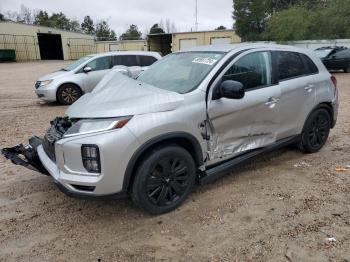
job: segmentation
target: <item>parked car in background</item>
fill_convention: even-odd
[[[342,47],[337,46],[333,47],[324,47],[316,49],[315,51],[318,56],[322,61],[328,70],[344,70],[344,72],[349,73],[350,73],[350,50],[346,47]]]
[[[161,58],[161,54],[154,52],[128,51],[121,51],[85,56],[58,71],[41,77],[35,84],[35,92],[40,99],[47,102],[53,102],[57,101],[61,104],[66,105],[72,104],[84,94],[91,92],[102,78],[115,66],[127,66],[129,69],[133,78],[136,78],[139,74]]]
[[[111,79],[104,79],[92,93],[85,95],[70,107],[65,116],[54,120],[43,139],[33,137],[27,147],[22,145],[2,150],[2,154],[16,163],[50,175],[62,191],[73,196],[98,197],[109,195],[121,197],[130,196],[137,205],[154,215],[168,212],[179,206],[191,193],[196,183],[204,184],[230,172],[232,168],[256,156],[293,143],[306,153],[315,153],[325,145],[331,129],[336,125],[338,109],[338,95],[335,77],[331,75],[313,52],[288,46],[261,44],[203,46],[168,55],[144,72],[135,80],[118,73],[108,75]]]

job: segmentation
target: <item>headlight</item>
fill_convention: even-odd
[[[44,80],[46,81],[41,81],[40,83],[40,87],[48,85],[54,81],[52,80]]]
[[[81,120],[76,123],[70,128],[67,131],[64,135],[65,138],[79,135],[95,133],[107,131],[112,130],[119,129],[126,125],[132,117],[130,115],[129,117],[125,117],[108,119],[89,119]]]

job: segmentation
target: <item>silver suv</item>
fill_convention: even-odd
[[[40,99],[47,102],[53,102],[57,101],[61,104],[66,105],[70,105],[76,101],[81,96],[86,93],[91,92],[102,78],[115,66],[127,66],[131,77],[136,78],[139,74],[161,58],[160,54],[153,52],[129,51],[120,51],[86,56],[70,64],[64,68],[56,72],[41,77],[35,84],[35,92]]]
[[[161,214],[175,209],[186,199],[196,184],[207,183],[227,173],[234,167],[256,156],[284,146],[294,144],[307,153],[317,152],[325,145],[330,131],[335,125],[337,119],[338,103],[336,79],[328,73],[321,61],[312,52],[287,46],[251,44],[198,47],[169,55],[153,65],[135,80],[116,72],[112,73],[98,85],[92,93],[85,95],[69,108],[65,117],[55,119],[42,140],[36,137],[30,139],[29,145],[3,149],[2,153],[15,163],[49,174],[63,192],[75,196],[97,197],[110,195],[121,196],[130,196],[135,203],[152,214]]]

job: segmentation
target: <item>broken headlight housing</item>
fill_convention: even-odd
[[[70,128],[67,131],[64,135],[64,139],[65,138],[81,135],[90,134],[108,131],[112,130],[119,129],[126,125],[132,117],[130,116],[128,117],[113,118],[107,119],[86,119],[80,120],[77,122]]]

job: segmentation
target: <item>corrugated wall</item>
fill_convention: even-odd
[[[173,34],[172,45],[172,50],[173,52],[178,51],[181,49],[181,41],[184,40],[194,40],[197,46],[204,45],[208,45],[212,44],[213,39],[222,38],[229,38],[231,39],[231,43],[237,43],[241,42],[241,38],[236,34],[234,30],[223,30],[221,31],[213,31],[193,32],[175,33]]]
[[[16,52],[16,60],[19,61],[36,60],[40,59],[40,54],[38,44],[37,37],[25,35],[16,35],[4,34],[0,34],[0,49],[14,49]]]
[[[18,62],[19,61],[34,60],[40,60],[40,54],[37,35],[38,33],[51,34],[57,34],[61,36],[64,60],[77,59],[87,54],[96,53],[96,48],[95,41],[93,36],[80,33],[66,31],[53,28],[10,22],[0,22],[0,49],[15,49]]]
[[[146,51],[148,50],[147,45],[147,41],[145,40],[133,40],[127,41],[129,40],[125,40],[123,41],[97,41],[96,44],[96,49],[97,53],[100,53],[114,51]]]

